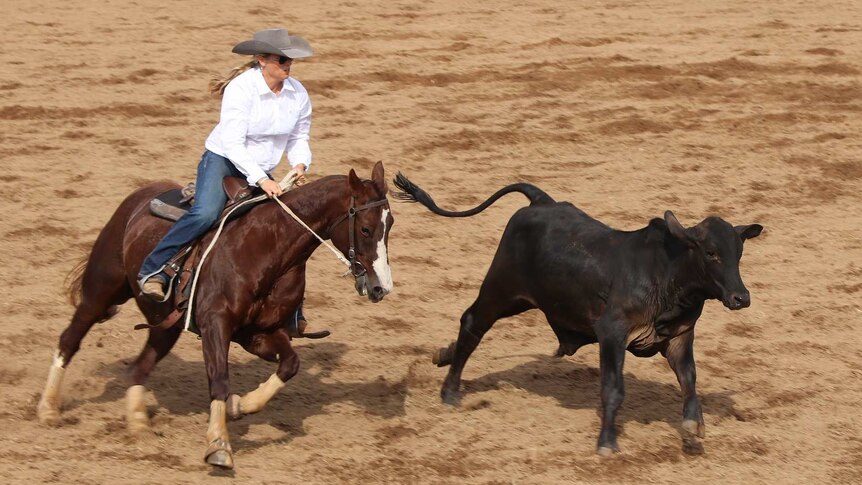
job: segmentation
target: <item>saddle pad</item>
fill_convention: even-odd
[[[172,221],[176,221],[186,213],[192,207],[183,193],[183,189],[173,189],[157,196],[151,200],[149,207],[152,214]]]
[[[152,215],[176,222],[180,218],[192,207],[189,203],[187,193],[182,189],[173,189],[157,196],[150,201],[149,208]],[[258,195],[263,195],[259,188],[252,190],[245,190],[239,193],[236,201],[229,201],[218,220],[224,217],[226,212],[235,205],[244,202],[249,198]],[[242,207],[231,212],[228,222],[233,220],[243,215],[255,206],[265,201],[266,199],[246,204]]]

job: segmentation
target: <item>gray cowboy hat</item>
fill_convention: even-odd
[[[260,31],[253,34],[253,40],[247,40],[240,43],[233,47],[232,52],[239,54],[271,54],[281,56],[286,56],[293,59],[309,57],[314,53],[309,43],[301,37],[289,35],[287,29],[278,28]]]

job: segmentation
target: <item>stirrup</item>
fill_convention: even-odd
[[[305,330],[308,324],[307,320],[303,318],[304,319],[293,319],[288,325],[288,335],[292,338],[298,338],[321,339],[327,337],[332,333],[328,330],[322,330],[322,331],[306,333]]]
[[[141,294],[154,301],[160,303],[166,302],[170,296],[172,288],[172,280],[169,285],[162,277],[157,276],[158,274],[164,267],[162,267],[156,272],[145,276],[138,281],[138,284]],[[145,291],[145,285],[146,287],[152,278],[158,278],[160,286],[160,293],[158,293]]]

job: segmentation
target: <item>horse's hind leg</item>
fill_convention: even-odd
[[[182,331],[180,325],[176,325],[167,329],[155,328],[150,328],[147,342],[132,367],[130,373],[131,386],[126,391],[126,418],[128,430],[134,434],[145,431],[149,429],[149,421],[144,402],[145,384],[150,374],[157,363],[168,354],[177,341]]]
[[[79,349],[82,340],[95,323],[106,321],[118,312],[116,307],[132,297],[131,290],[126,280],[119,254],[116,249],[120,244],[115,234],[117,214],[105,227],[97,240],[81,274],[74,279],[71,290],[74,296],[80,291],[79,300],[70,324],[61,334],[43,394],[37,407],[37,415],[40,422],[51,425],[60,424],[60,388],[65,370]]]
[[[259,338],[249,350],[256,355],[268,360],[274,357],[278,359],[279,366],[276,372],[256,389],[242,396],[232,394],[227,401],[228,414],[234,418],[238,418],[245,414],[250,414],[258,412],[272,399],[299,370],[299,357],[292,348],[289,337],[282,331],[278,331]]]
[[[45,388],[37,408],[37,416],[42,424],[57,425],[60,421],[60,389],[65,370],[80,347],[81,342],[93,325],[111,318],[117,311],[117,306],[129,298],[131,294],[123,275],[105,275],[104,280],[92,281],[94,277],[89,278],[87,273],[91,272],[92,264],[89,263],[84,275],[83,296],[81,303],[77,307],[70,324],[61,334],[49,373]]]

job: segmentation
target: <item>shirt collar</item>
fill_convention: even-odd
[[[256,67],[257,74],[255,78],[255,82],[259,95],[271,94],[275,95],[277,94],[273,93],[267,84],[263,76],[262,70]],[[278,94],[279,95],[286,91],[295,92],[296,90],[293,84],[290,80],[290,77],[284,81],[282,89]]]

